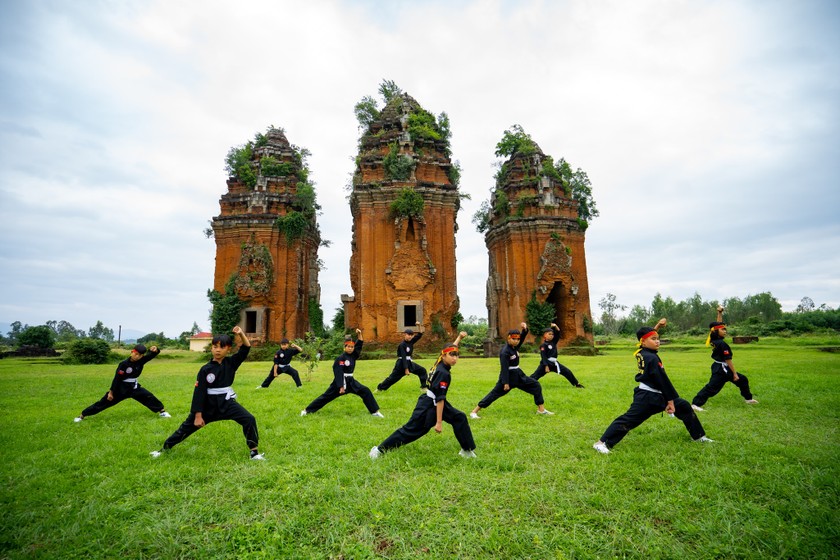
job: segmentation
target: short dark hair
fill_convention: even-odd
[[[233,343],[232,338],[226,334],[220,335],[214,335],[212,341],[212,345],[218,345],[222,347],[232,347]]]
[[[406,330],[405,328],[404,334],[409,335],[415,334],[414,333],[413,329],[407,328]]]
[[[289,344],[289,342],[290,342],[288,338],[283,338],[282,340],[281,338],[280,344]]]
[[[145,345],[141,344],[136,344],[133,349],[133,350],[142,355],[146,353],[147,349]]]
[[[636,335],[638,340],[641,340],[643,336],[655,330],[654,328],[647,326],[642,326],[636,331]]]
[[[508,331],[508,336],[515,335],[521,335],[521,332],[517,329],[512,329]]]

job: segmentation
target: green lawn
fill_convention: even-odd
[[[325,389],[332,375],[328,361],[297,391],[288,376],[281,376],[269,390],[255,390],[271,364],[245,363],[235,383],[239,401],[257,417],[265,462],[250,461],[240,427],[231,421],[211,424],[159,459],[148,457],[187,415],[198,362],[163,356],[147,365],[140,382],[162,400],[174,418],[162,420],[132,400],[76,424],[71,420],[107,390],[116,364],[72,367],[38,360],[0,359],[1,449],[3,479],[0,558],[622,558],[837,558],[840,550],[840,445],[838,415],[840,400],[840,355],[795,342],[764,344],[734,346],[736,366],[748,374],[759,405],[745,405],[732,384],[711,400],[700,417],[714,444],[693,443],[679,420],[658,415],[629,434],[608,456],[597,454],[590,446],[631,402],[635,364],[631,346],[607,347],[597,357],[560,357],[587,388],[575,389],[557,374],[542,378],[547,406],[556,416],[537,417],[531,396],[516,390],[471,421],[479,459],[463,460],[450,427],[371,461],[367,451],[407,420],[420,389],[413,375],[377,397],[386,419],[369,417],[360,399],[352,395],[338,399],[316,414],[301,418],[298,412]],[[699,345],[663,347],[661,357],[680,395],[689,400],[708,380],[710,350]],[[496,381],[497,359],[462,359],[454,370],[450,402],[467,413]],[[356,379],[372,388],[390,372],[393,360],[359,361]],[[538,359],[531,354],[522,360],[529,375]]]

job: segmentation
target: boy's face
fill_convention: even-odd
[[[718,336],[722,339],[726,337],[727,333],[727,331],[726,327],[722,327],[718,329],[717,330]]]
[[[222,359],[227,356],[230,351],[231,346],[223,346],[219,343],[214,343],[211,350],[214,360],[218,361]]]
[[[554,339],[554,335],[553,331],[549,331],[544,334],[544,340],[547,342],[551,341]]]
[[[451,366],[455,365],[458,362],[459,356],[458,352],[451,352],[443,355],[442,360],[444,364]]]
[[[520,340],[520,335],[509,335],[508,338],[508,342],[511,346],[515,346],[519,344]]]
[[[660,346],[660,339],[658,334],[654,334],[650,336],[641,340],[641,346],[648,349],[653,350],[658,350]]]
[[[132,348],[130,355],[131,362],[132,361],[137,361],[141,359],[142,358],[142,354],[141,354]]]
[[[345,353],[352,354],[354,350],[355,346],[353,343],[345,343],[344,345],[344,349]]]
[[[404,333],[404,339],[406,342],[410,341],[414,334]]]
[[[288,343],[281,343],[280,347],[282,348],[280,349],[286,350],[288,349],[290,344]]]

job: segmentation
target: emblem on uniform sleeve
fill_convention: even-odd
[[[442,389],[446,389],[448,387],[448,383],[444,381],[441,381],[440,384],[439,384]]]
[[[214,382],[216,378],[215,374],[211,373],[209,373],[206,377],[207,382],[212,384]]]

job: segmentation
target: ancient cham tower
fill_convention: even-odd
[[[529,324],[531,331],[538,341],[541,333],[536,331],[555,321],[562,335],[557,345],[567,345],[573,341],[584,340],[592,344],[592,327],[584,241],[587,223],[579,214],[579,201],[572,198],[570,183],[578,179],[562,158],[558,165],[517,125],[497,146],[497,156],[508,157],[501,165],[489,203],[483,207],[483,221],[477,216],[478,230],[484,232],[489,255],[489,277],[487,282],[488,340],[485,345],[486,355],[495,355],[499,344],[506,336],[509,329],[518,328],[521,322],[528,322],[528,308],[543,318],[543,324]]]
[[[261,343],[302,336],[311,329],[311,320],[321,321],[318,252],[320,236],[315,217],[318,208],[305,161],[308,152],[289,143],[282,129],[270,127],[265,134],[257,134],[254,141],[230,150],[227,160],[230,177],[227,181],[228,192],[220,198],[221,214],[212,219],[212,228],[217,248],[213,289],[225,295],[232,290],[248,305],[241,311],[239,324],[253,342]]]
[[[342,295],[346,327],[363,329],[365,339],[377,343],[396,343],[402,340],[402,332],[419,322],[427,328],[424,343],[449,338],[454,329],[452,323],[460,317],[456,281],[455,235],[458,228],[456,219],[460,204],[458,187],[459,167],[450,160],[448,117],[442,113],[437,119],[410,96],[397,90],[387,101],[381,112],[374,110],[363,126],[350,198],[353,226],[350,272],[352,295]]]

